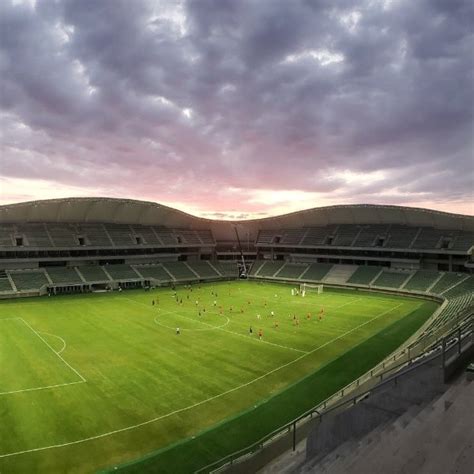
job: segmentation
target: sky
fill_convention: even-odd
[[[274,215],[325,205],[367,203],[404,205],[474,215],[474,101],[473,97],[474,63],[474,2],[468,0],[0,0],[0,204],[32,200],[78,196],[110,196],[158,202],[198,215],[213,218],[246,218]]]

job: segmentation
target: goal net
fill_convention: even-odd
[[[314,293],[319,294],[323,293],[323,286],[324,285],[320,284],[319,285],[315,284],[302,283],[300,286],[299,291],[300,295],[304,297],[308,293]]]

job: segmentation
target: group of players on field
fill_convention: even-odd
[[[219,309],[219,315],[223,316],[224,312],[224,307],[221,305],[218,306],[217,300],[218,294],[213,290],[211,293],[211,297],[215,298],[213,301],[212,306]],[[201,317],[206,314],[206,307],[199,304],[199,299],[195,299],[195,304],[198,308],[198,316]],[[172,286],[173,292],[174,290],[173,297],[178,305],[183,305],[183,298],[178,296],[176,289]],[[300,325],[300,319],[294,314],[289,316],[290,320],[292,320],[292,324],[296,327]],[[239,311],[231,305],[229,308],[229,313],[239,313],[243,314],[245,312],[242,306]],[[188,291],[186,295],[186,301],[190,301],[190,295],[193,291],[192,285],[186,285],[185,287]],[[325,315],[324,307],[321,307],[318,316],[318,321],[321,321]],[[257,333],[259,339],[263,339],[263,329],[260,328]],[[159,305],[159,297],[151,301],[152,306]],[[311,320],[313,315],[309,312],[305,315],[307,320]],[[267,316],[272,318],[276,315],[272,309]],[[254,331],[252,325],[249,328],[249,335],[253,335]],[[278,328],[279,326],[278,320],[273,323],[273,328]],[[181,331],[178,326],[176,329],[176,334],[180,335]],[[256,317],[259,321],[261,318],[261,314],[257,313]],[[253,303],[249,299],[246,304],[249,306]],[[267,308],[267,301],[264,301],[264,307]],[[275,294],[275,298],[279,295]],[[229,291],[229,297],[230,295],[230,289]]]

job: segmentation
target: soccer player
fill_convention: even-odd
[[[179,335],[180,335],[180,329],[178,326],[176,329],[176,334]]]
[[[263,336],[263,332],[262,329],[259,329],[258,336],[259,336],[259,340],[261,340]]]
[[[270,313],[273,318],[274,315],[274,311],[270,311],[272,312]]]
[[[280,327],[279,326],[279,325],[278,321],[275,321],[274,326],[276,328]]]
[[[253,330],[251,326],[250,326],[249,330],[249,334],[252,335],[253,334]]]

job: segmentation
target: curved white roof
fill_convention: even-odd
[[[244,221],[222,221],[200,218],[157,203],[134,200],[98,197],[90,198],[70,198],[25,202],[0,206],[0,223],[43,222],[98,222],[155,225],[164,225],[177,228],[211,228],[218,239],[233,239],[235,235],[234,226],[240,231],[252,234],[263,228],[267,229],[312,226],[322,226],[330,224],[400,224],[414,226],[425,226],[446,229],[474,231],[474,217],[425,209],[385,205],[343,205],[314,208],[280,216]]]

